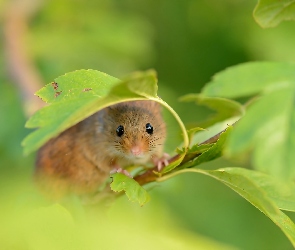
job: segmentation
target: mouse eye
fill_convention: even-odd
[[[124,127],[121,125],[120,124],[116,130],[117,136],[121,137],[124,133]]]
[[[151,135],[152,133],[153,135],[153,128],[151,124],[149,123],[147,123],[146,126],[146,132]]]

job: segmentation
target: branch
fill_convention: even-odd
[[[142,174],[135,177],[133,178],[141,185],[143,185],[148,183],[153,182],[157,180],[158,176],[155,172],[158,172],[157,167],[155,167],[151,169]],[[220,132],[212,137],[201,143],[199,145],[209,144],[216,143],[218,140],[220,136],[226,129],[225,129]],[[186,156],[178,167],[182,165],[201,155],[201,153],[197,153],[195,154],[191,154]],[[177,160],[180,156],[181,155],[177,154],[170,159],[168,160],[169,164]],[[233,126],[235,123],[231,125]]]

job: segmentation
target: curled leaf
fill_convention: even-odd
[[[124,191],[126,194],[129,200],[133,202],[137,202],[142,206],[150,200],[150,197],[147,191],[141,186],[133,179],[123,174],[119,173],[111,174],[112,182],[110,185],[111,189],[116,192],[119,192]]]

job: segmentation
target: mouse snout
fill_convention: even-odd
[[[130,150],[133,155],[137,156],[141,155],[143,151],[140,146],[136,145],[132,147],[131,150]]]

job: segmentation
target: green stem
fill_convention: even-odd
[[[178,115],[166,102],[159,98],[149,98],[151,99],[158,102],[168,109],[173,115],[177,121],[181,129],[183,135],[184,143],[184,148],[188,148],[189,144],[189,138],[187,132],[187,131],[184,124]]]

